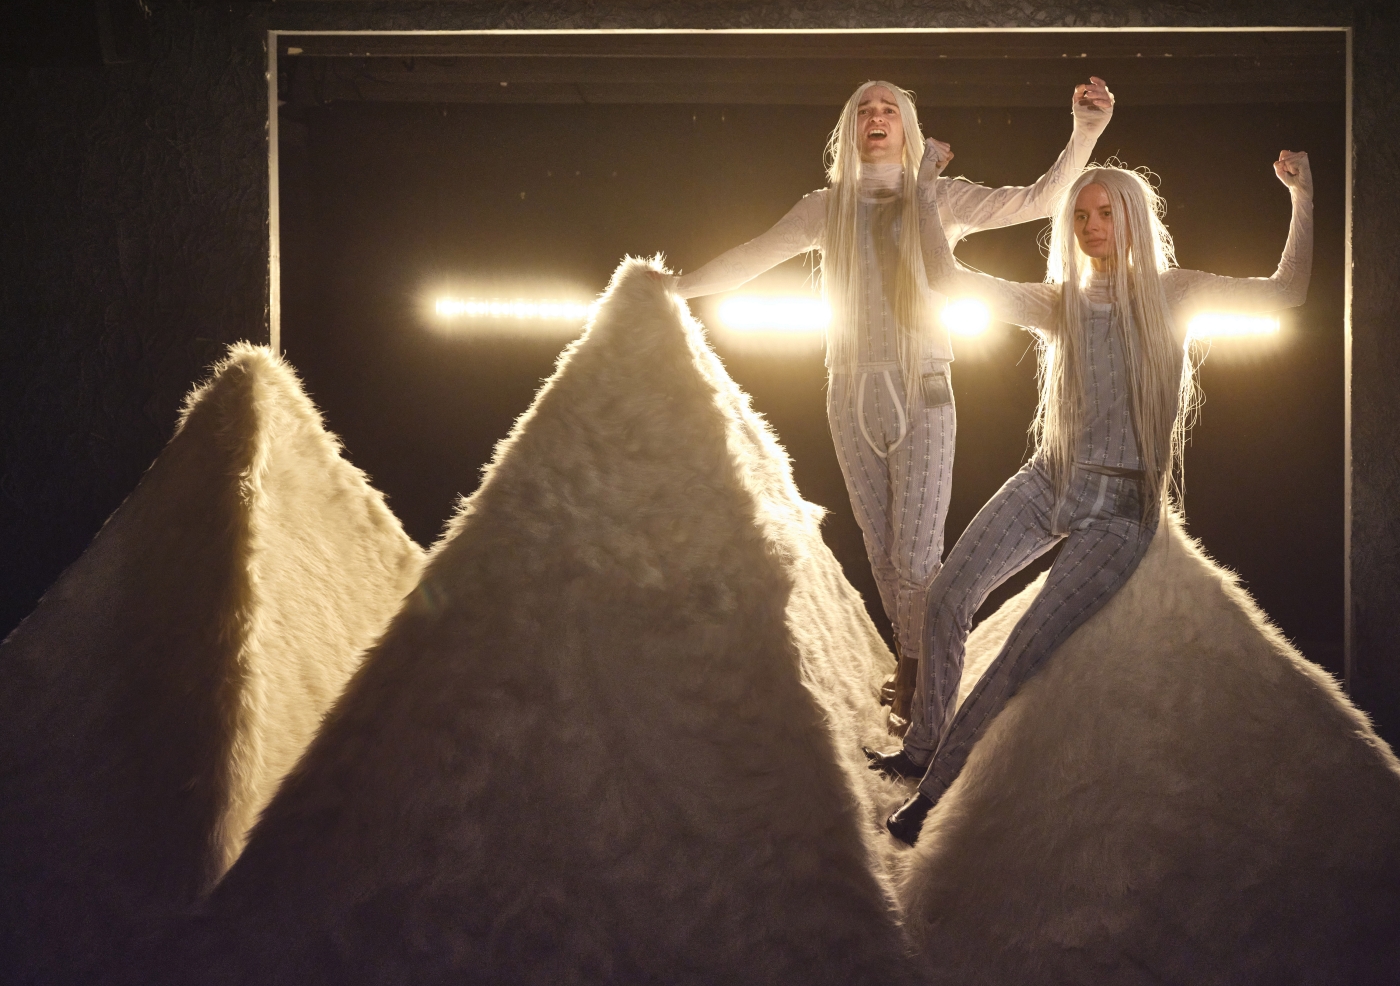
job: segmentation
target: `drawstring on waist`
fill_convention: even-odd
[[[857,387],[856,404],[856,415],[858,424],[863,437],[872,450],[879,458],[884,459],[901,445],[909,433],[908,422],[902,402],[893,384],[889,368],[881,370],[861,372]],[[865,420],[864,398],[866,382],[872,372],[878,372],[882,375],[898,416],[899,434],[895,442],[882,451],[872,437]],[[898,368],[897,362],[893,367]]]

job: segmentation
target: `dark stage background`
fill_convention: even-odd
[[[568,335],[485,336],[443,333],[425,307],[438,292],[593,296],[623,255],[664,252],[673,268],[686,271],[767,228],[803,193],[823,184],[821,152],[836,106],[382,104],[338,102],[283,107],[280,120],[284,350],[348,449],[419,542],[430,543],[551,368]],[[1343,275],[1344,111],[1340,103],[1120,107],[1095,153],[1157,172],[1182,266],[1241,276],[1271,274],[1289,225],[1288,195],[1269,167],[1281,148],[1309,151],[1317,189],[1317,262],[1307,305],[1284,316],[1279,339],[1216,343],[1201,373],[1207,400],[1187,457],[1187,516],[1190,529],[1216,558],[1238,571],[1260,604],[1310,657],[1341,675],[1343,596]],[[984,501],[1026,457],[1026,430],[1035,405],[1035,356],[1025,332],[995,325],[983,338],[960,343],[954,373],[960,423],[948,546]],[[802,494],[830,510],[825,536],[867,601],[877,598],[825,426],[823,364],[818,351],[764,352],[735,348],[716,334],[719,354],[788,447]],[[1031,183],[1051,163],[1071,133],[1069,109],[936,107],[924,112],[925,132],[951,142],[958,157],[950,170],[990,185]],[[958,250],[964,261],[1001,276],[1039,281],[1045,268],[1036,241],[1040,223],[971,237]],[[799,283],[808,269],[796,260],[770,277]],[[692,308],[709,323],[714,303],[699,299]],[[1018,578],[988,603],[990,607],[1025,582]]]

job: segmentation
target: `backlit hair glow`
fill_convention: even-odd
[[[852,366],[857,360],[859,310],[863,294],[857,234],[857,214],[862,166],[859,152],[858,113],[861,98],[874,86],[888,89],[898,107],[904,140],[900,200],[901,226],[893,301],[897,330],[897,350],[909,394],[917,378],[921,336],[931,325],[926,276],[919,236],[917,178],[924,151],[924,141],[911,93],[887,81],[869,81],[859,86],[846,103],[827,143],[826,160],[830,191],[827,200],[821,264],[823,293],[833,313],[828,332],[828,366]]]
[[[1062,286],[1056,331],[1040,336],[1040,403],[1032,431],[1060,492],[1067,484],[1086,403],[1083,381],[1084,338],[1087,304],[1083,289],[1092,267],[1074,235],[1074,215],[1079,192],[1096,183],[1108,193],[1116,248],[1109,260],[1110,293],[1129,371],[1131,391],[1130,405],[1145,477],[1142,508],[1144,519],[1161,510],[1173,492],[1180,494],[1181,463],[1187,431],[1198,405],[1194,362],[1174,330],[1160,274],[1175,263],[1173,242],[1162,220],[1166,205],[1143,173],[1114,166],[1090,166],[1067,191],[1054,218],[1050,239],[1046,281]]]

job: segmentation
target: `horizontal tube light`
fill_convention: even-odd
[[[1188,327],[1190,337],[1200,339],[1205,338],[1212,339],[1246,337],[1274,334],[1279,332],[1280,324],[1277,318],[1265,316],[1254,316],[1218,313],[1202,313],[1192,318]]]
[[[740,331],[766,331],[812,333],[824,331],[832,318],[830,308],[818,298],[794,296],[736,296],[722,302],[718,312],[721,323],[727,328]],[[953,332],[964,335],[977,335],[986,329],[990,322],[990,311],[982,301],[968,298],[951,301],[944,309],[941,316],[944,323]]]
[[[781,297],[738,296],[727,299],[720,304],[718,311],[720,321],[727,328],[739,331],[769,331],[799,333],[819,333],[825,330],[832,316],[827,304],[816,298],[795,296]]]
[[[492,299],[460,299],[441,297],[435,302],[435,314],[446,319],[538,320],[578,322],[585,321],[591,313],[592,305],[571,301],[516,299],[512,300]]]
[[[986,304],[976,298],[962,298],[949,301],[942,310],[941,319],[945,327],[952,333],[965,336],[977,336],[987,329],[990,323],[990,312]]]

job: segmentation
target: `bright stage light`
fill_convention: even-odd
[[[573,301],[517,299],[510,300],[442,297],[437,299],[434,310],[437,315],[445,319],[457,318],[524,321],[533,320],[575,322],[585,321],[591,313],[592,305]]]
[[[943,323],[952,333],[965,336],[976,336],[986,330],[990,323],[990,311],[984,303],[974,298],[963,298],[949,301],[942,310],[941,319]]]
[[[1194,339],[1212,339],[1246,337],[1275,334],[1279,332],[1280,325],[1278,319],[1265,316],[1252,316],[1216,313],[1203,313],[1192,318],[1188,326],[1189,336]]]
[[[815,297],[773,297],[739,296],[726,299],[720,305],[718,311],[719,320],[727,328],[740,331],[800,333],[819,333],[825,330],[830,320],[830,311],[827,305]]]

